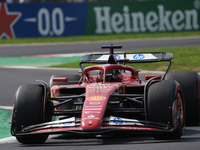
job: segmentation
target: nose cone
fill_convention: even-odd
[[[96,94],[96,93],[91,94],[90,92],[90,94],[86,99],[84,103],[83,109],[82,109],[81,126],[84,129],[93,129],[100,128],[101,126],[104,115],[108,100],[109,96],[100,94],[101,93]]]
[[[84,129],[97,129],[101,127],[107,105],[110,98],[110,93],[117,92],[119,91],[119,84],[91,84],[86,87],[86,89],[85,100],[82,111],[81,122],[81,128]]]
[[[81,127],[84,129],[93,129],[100,128],[102,123],[103,118],[108,99],[106,96],[98,95],[92,96],[94,95],[90,96],[86,98],[83,108],[82,112],[81,123]]]

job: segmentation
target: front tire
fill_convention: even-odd
[[[177,139],[181,137],[183,133],[185,125],[185,115],[183,95],[181,88],[181,87],[177,82],[172,80],[167,80],[169,81],[165,81],[155,82],[151,84],[148,90],[147,103],[148,116],[148,120],[151,121],[163,123],[168,124],[173,130],[172,132],[168,133],[160,134],[156,134],[152,136],[156,139]]]
[[[43,123],[44,121],[48,121],[43,118],[43,112],[44,96],[44,87],[40,85],[23,85],[18,88],[18,89],[15,96],[13,112],[12,116],[11,129],[11,134],[15,136],[16,134],[21,132],[23,128],[28,126]],[[38,144],[43,143],[47,140],[48,136],[49,135],[30,135],[26,136],[16,136],[16,138],[20,143],[27,144]]]

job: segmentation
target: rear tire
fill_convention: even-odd
[[[43,113],[44,95],[44,87],[40,85],[23,85],[18,88],[18,89],[15,96],[13,114],[12,113],[11,131],[11,135],[15,135],[21,131],[25,127],[32,125],[43,123],[45,120]],[[26,136],[16,136],[16,138],[20,143],[27,144],[38,144],[43,143],[47,140],[48,136],[49,135],[30,135]],[[51,120],[47,120],[45,121],[49,121]]]
[[[177,82],[172,80],[168,80],[168,81],[155,82],[151,84],[148,90],[147,102],[148,120],[151,121],[163,123],[168,124],[172,129],[173,127],[174,131],[169,133],[157,134],[156,134],[152,136],[156,139],[177,139],[181,137],[182,136],[185,125],[184,104],[181,87]]]
[[[191,126],[199,125],[200,119],[200,81],[200,77],[198,73],[193,71],[175,71],[177,72],[172,72],[168,73],[165,79],[168,80],[175,80],[181,85],[183,92],[185,102],[186,116],[186,125]]]

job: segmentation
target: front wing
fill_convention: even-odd
[[[96,135],[123,132],[128,133],[155,134],[159,134],[172,132],[175,130],[167,124],[154,122],[135,120],[137,119],[131,119],[121,118],[112,116],[104,119],[104,120],[101,127],[96,129],[82,129],[80,126],[80,120],[79,120],[74,117],[69,118],[67,119],[49,122],[30,126],[26,127],[20,132],[15,134],[14,136],[34,135],[35,134],[63,134],[68,133],[79,134],[92,135]]]

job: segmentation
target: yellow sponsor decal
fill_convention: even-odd
[[[52,87],[51,89],[51,97],[54,97]]]
[[[126,90],[126,86],[124,84],[123,86],[123,94],[125,94]]]
[[[100,101],[105,99],[105,97],[101,96],[94,96],[87,98],[92,101]]]

